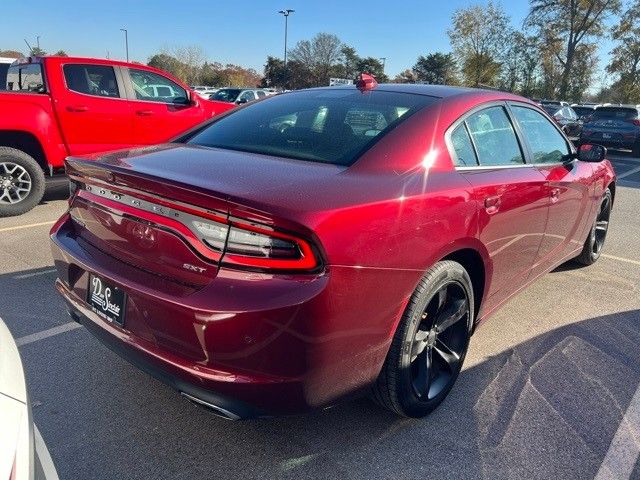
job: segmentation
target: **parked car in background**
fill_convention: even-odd
[[[625,105],[615,106],[601,106],[597,107],[589,119],[584,125],[579,139],[579,143],[596,143],[615,148],[632,150],[634,156],[640,157],[640,106],[632,105]]]
[[[205,99],[209,99],[210,96],[215,93],[220,89],[218,88],[207,86],[192,86],[193,91],[197,94],[202,98]]]
[[[0,90],[4,90],[6,87],[6,77],[9,66],[17,59],[8,57],[0,57]]]
[[[585,122],[593,113],[598,105],[596,104],[573,104],[571,107],[577,115],[579,121]]]
[[[62,57],[32,57],[14,62],[8,70],[6,83],[7,91],[0,92],[0,204],[0,217],[23,214],[40,202],[44,192],[45,175],[51,176],[64,170],[65,156],[90,153],[166,141],[180,133],[231,108],[228,103],[203,101],[185,85],[165,72],[144,65],[99,59]]]
[[[210,100],[239,104],[243,104],[266,97],[267,93],[261,89],[252,89],[230,88],[224,88],[219,90],[214,94],[210,96]]]
[[[67,168],[74,189],[69,208],[50,231],[58,286],[73,318],[125,358],[173,386],[187,398],[230,419],[278,414],[331,405],[343,398],[368,390],[379,404],[402,416],[420,417],[429,413],[446,397],[461,370],[473,328],[534,279],[572,258],[588,266],[598,259],[605,240],[615,189],[615,176],[604,147],[584,144],[578,152],[561,130],[541,109],[525,99],[508,93],[429,85],[377,84],[365,74],[357,85],[303,90],[282,94],[251,104],[193,130],[172,144],[67,159]]]
[[[558,124],[567,135],[573,138],[578,137],[582,128],[582,124],[579,120],[578,116],[574,110],[570,107],[565,105],[560,105],[557,103],[543,103],[542,107]],[[559,102],[563,104],[567,102]]]
[[[23,367],[18,347],[5,323],[0,318],[0,478],[11,480],[58,480],[57,472],[49,454],[48,450],[34,424],[29,396]]]

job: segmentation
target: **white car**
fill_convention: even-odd
[[[205,99],[209,99],[210,96],[216,93],[219,89],[214,87],[206,86],[192,86],[193,91],[202,98]]]
[[[211,100],[231,103],[242,104],[263,98],[269,95],[262,89],[227,88],[222,88],[208,98]]]
[[[31,405],[29,399],[23,367],[17,345],[4,322],[0,318],[0,479],[23,480],[58,480],[58,476],[48,451],[32,419]]]

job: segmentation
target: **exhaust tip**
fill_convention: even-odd
[[[227,420],[231,420],[233,421],[242,419],[239,415],[229,411],[224,408],[184,392],[180,390],[180,394],[188,400],[197,405],[205,408],[209,410],[214,414]]]

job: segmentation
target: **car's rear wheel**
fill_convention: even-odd
[[[599,258],[607,236],[612,205],[612,196],[611,191],[607,188],[603,196],[596,219],[584,244],[582,252],[576,259],[577,262],[584,265],[591,265]]]
[[[45,180],[43,171],[36,161],[26,153],[10,147],[0,147],[0,217],[14,216],[23,214],[35,207],[42,199],[45,189]]]
[[[439,262],[424,275],[409,302],[397,329],[380,375],[372,388],[372,398],[378,404],[400,415],[410,417],[422,417],[428,414],[443,401],[458,377],[468,348],[474,314],[474,302],[472,285],[468,273],[459,263],[447,260]]]
[[[635,157],[640,157],[640,141],[634,145],[634,146],[632,150],[632,155]]]

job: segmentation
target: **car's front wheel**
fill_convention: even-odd
[[[400,415],[410,417],[422,417],[428,414],[442,402],[457,379],[467,351],[474,318],[474,299],[471,281],[465,269],[457,262],[447,260],[436,263],[423,277],[408,304],[395,334],[380,375],[372,388],[372,399],[380,405]]]
[[[26,153],[10,147],[0,147],[0,217],[20,215],[30,210],[38,204],[44,195],[45,185],[44,173],[36,161]]]
[[[587,238],[583,246],[583,250],[575,260],[582,265],[590,265],[596,262],[601,254],[602,249],[608,232],[609,222],[612,206],[612,195],[610,189],[607,189],[604,194],[600,205],[598,213]]]

